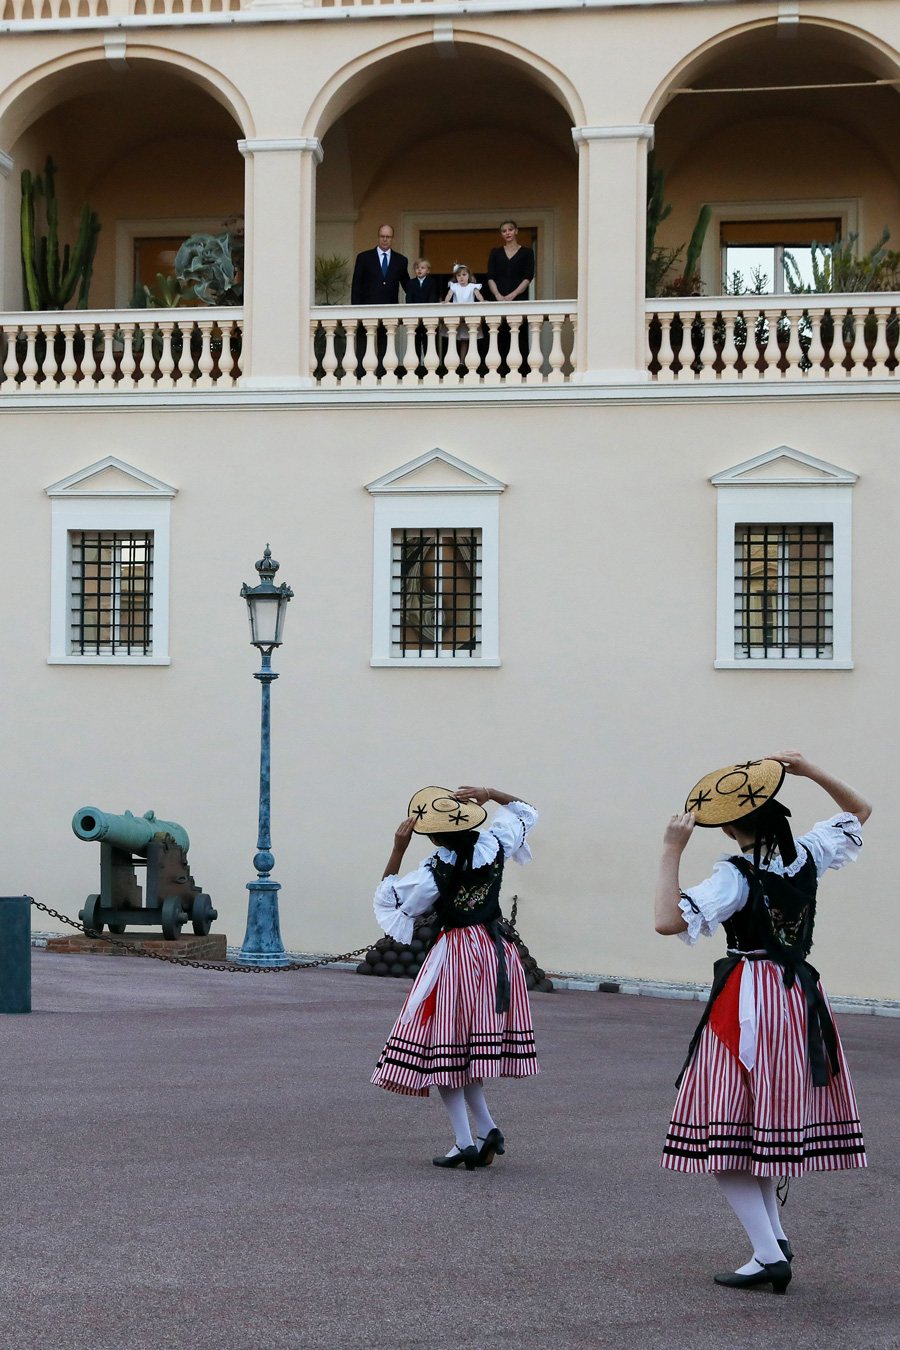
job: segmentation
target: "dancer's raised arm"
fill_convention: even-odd
[[[681,891],[679,873],[681,856],[694,829],[695,819],[693,812],[679,813],[672,816],[666,828],[660,866],[655,905],[655,925],[657,933],[671,935],[686,931],[687,925],[680,908]]]
[[[398,875],[403,858],[408,848],[412,835],[415,821],[413,817],[408,817],[397,829],[394,836],[394,846],[382,878]]]
[[[808,778],[816,783],[830,795],[840,809],[856,816],[860,823],[864,824],[871,814],[872,806],[862,795],[841,780],[817,766],[812,764],[798,751],[791,750],[776,753],[766,757],[783,763],[787,773]]]

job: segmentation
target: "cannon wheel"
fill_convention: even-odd
[[[111,934],[120,935],[125,933],[127,925],[124,923],[114,923],[110,922],[108,926]]]
[[[183,910],[180,898],[173,896],[165,898],[162,907],[161,918],[163,937],[169,940],[174,940],[180,937],[182,925],[187,921],[187,916]]]
[[[194,934],[204,936],[208,935],[213,921],[218,917],[217,911],[213,908],[210,896],[204,893],[194,897],[191,913],[191,918]]]
[[[94,894],[88,896],[84,906],[79,913],[79,918],[86,930],[90,930],[99,934],[103,931],[103,922],[97,917],[101,901],[101,895]]]

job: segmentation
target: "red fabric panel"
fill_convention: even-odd
[[[714,1004],[709,1021],[710,1029],[728,1050],[738,1059],[740,1044],[739,1000],[744,962],[740,962],[731,974],[722,992]]]

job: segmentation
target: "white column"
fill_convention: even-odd
[[[573,128],[572,134],[579,154],[579,252],[577,381],[587,383],[621,383],[648,379],[644,325],[647,150],[653,139],[653,126],[646,124]]]
[[[13,305],[6,279],[14,274],[13,267],[15,261],[21,273],[21,264],[18,257],[17,236],[14,230],[7,228],[8,218],[12,213],[13,208],[11,198],[15,184],[11,178],[14,163],[12,157],[5,152],[0,151],[0,312],[19,307]],[[15,260],[12,255],[12,249],[16,254]]]
[[[313,298],[315,238],[315,171],[324,154],[317,138],[241,140],[237,143],[246,160],[245,231],[243,387],[260,388],[306,387],[314,384],[311,375],[310,309]]]

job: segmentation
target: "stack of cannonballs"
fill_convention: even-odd
[[[364,959],[357,967],[357,974],[412,979],[417,974],[440,931],[439,921],[433,912],[414,919],[414,936],[407,945],[387,936],[380,938],[367,952]],[[554,986],[520,939],[512,938],[522,959],[528,991],[552,992]]]

